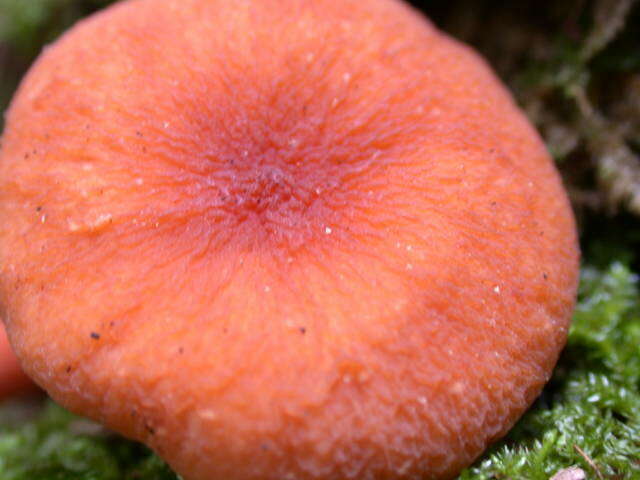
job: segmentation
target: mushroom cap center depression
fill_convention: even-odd
[[[307,104],[294,100],[284,108],[280,106],[267,106],[269,112],[261,112],[264,118],[251,114],[255,108],[245,104],[225,115],[214,117],[205,113],[203,124],[198,120],[190,127],[197,131],[194,149],[183,157],[180,152],[172,158],[184,166],[185,182],[180,185],[186,207],[210,227],[209,234],[222,236],[252,250],[264,247],[295,249],[316,237],[333,233],[346,214],[355,212],[367,200],[355,186],[374,171],[372,163],[380,153],[374,146],[361,144],[361,138],[346,138],[326,126],[325,113],[308,113]]]

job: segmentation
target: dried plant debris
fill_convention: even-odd
[[[586,473],[581,468],[577,467],[568,467],[570,468],[563,469],[559,471],[550,478],[550,480],[586,480]]]
[[[561,164],[566,164],[566,173],[579,168],[583,170],[592,169],[597,184],[582,186],[573,181],[576,177],[566,176],[567,180],[575,190],[583,192],[581,196],[573,195],[576,206],[589,206],[614,212],[621,207],[625,207],[634,214],[640,215],[640,158],[637,139],[640,116],[638,89],[637,85],[640,80],[640,69],[616,71],[600,70],[608,48],[624,32],[625,22],[629,19],[632,8],[638,4],[633,0],[600,0],[594,3],[590,33],[574,46],[570,62],[547,66],[546,89],[524,91],[525,105],[547,113],[534,118],[544,133],[552,151]],[[558,113],[558,108],[553,105],[559,95],[567,103],[565,112]],[[633,55],[640,56],[640,45]]]
[[[636,0],[598,0],[593,9],[593,24],[590,32],[583,44],[581,51],[581,58],[583,62],[587,62],[607,47],[624,28],[626,20],[632,7]]]
[[[557,2],[513,2],[509,5],[481,1],[454,2],[453,8],[439,10],[441,20],[452,33],[477,46],[512,87],[518,99],[544,136],[550,150],[558,162],[577,208],[612,213],[625,209],[640,216],[640,3],[636,0],[568,0]]]

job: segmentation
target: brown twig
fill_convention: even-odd
[[[593,460],[577,445],[573,445],[574,448],[578,453],[589,465],[595,472],[597,476],[600,480],[604,480],[604,476],[602,474],[600,470]]]

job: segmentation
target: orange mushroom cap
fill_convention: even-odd
[[[565,341],[576,292],[578,257],[574,220],[559,177],[540,139],[484,62],[468,48],[447,37],[406,5],[394,0],[128,0],[80,23],[42,55],[24,81],[8,113],[0,161],[0,300],[6,312],[9,336],[28,373],[59,402],[157,450],[186,480],[357,479],[451,478],[511,427],[542,389]]]
[[[29,378],[24,374],[16,357],[8,341],[4,327],[0,323],[0,401],[13,396],[29,392],[35,390],[35,387]]]

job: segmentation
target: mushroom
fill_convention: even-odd
[[[20,367],[19,363],[8,341],[4,328],[0,324],[0,401],[9,397],[29,392],[34,390],[34,386],[30,379],[26,376]]]
[[[396,0],[240,0],[133,0],[121,2],[81,23],[45,51],[24,80],[8,112],[0,161],[0,297],[10,338],[27,372],[58,402],[156,450],[185,480],[400,478],[450,479],[507,431],[542,390],[564,345],[575,298],[579,260],[574,221],[561,181],[538,135],[481,58],[438,30],[414,10]]]

